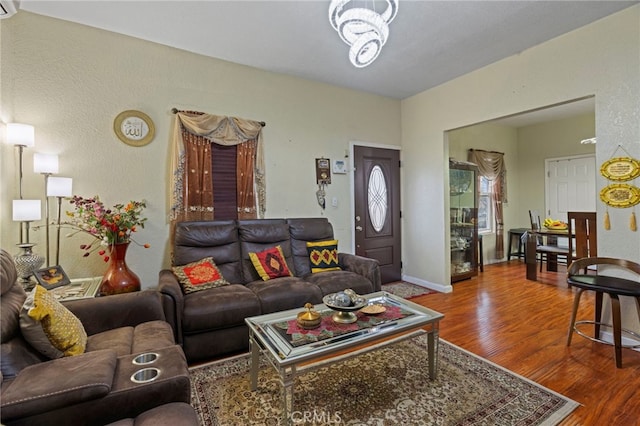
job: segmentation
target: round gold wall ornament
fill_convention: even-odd
[[[154,124],[149,116],[142,112],[134,110],[128,110],[120,113],[115,119],[113,124],[115,133],[121,141],[129,145],[139,147],[149,144],[153,139],[155,135],[155,129]]]
[[[603,188],[600,192],[600,197],[603,202],[609,206],[617,208],[626,208],[634,206],[640,202],[640,188],[627,184],[615,183],[617,184],[611,184]]]
[[[619,157],[615,158],[612,158],[606,161],[601,165],[600,172],[606,179],[613,181],[628,181],[640,176],[640,162],[634,158],[628,157]]]

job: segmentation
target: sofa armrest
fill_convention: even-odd
[[[159,291],[151,290],[146,290],[137,292],[119,294],[107,296],[62,302],[64,305],[80,319],[88,335],[96,334],[104,331],[127,326],[134,327],[144,322],[159,320],[166,321]]]
[[[109,349],[86,353],[81,355],[61,358],[33,365],[23,369],[7,387],[2,389],[2,396],[1,409],[3,423],[12,419],[28,417],[94,399],[103,397],[111,391],[117,363],[116,351]]]
[[[374,259],[368,258],[347,253],[338,253],[338,259],[341,269],[353,272],[363,276],[370,280],[373,286],[373,291],[376,292],[381,290],[381,275],[378,261]]]
[[[170,323],[174,331],[174,335],[175,341],[179,344],[183,344],[182,325],[184,294],[176,276],[170,269],[160,270],[158,290],[162,296],[162,302],[166,318],[166,321]]]

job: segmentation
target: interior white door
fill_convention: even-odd
[[[567,221],[567,211],[596,211],[596,167],[595,156],[582,156],[558,159],[545,159],[546,189],[546,217]]]

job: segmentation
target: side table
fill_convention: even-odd
[[[81,278],[75,279],[71,279],[69,284],[49,290],[58,301],[65,301],[97,297],[96,296],[102,280],[102,276],[95,277]]]

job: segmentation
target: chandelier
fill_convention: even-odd
[[[329,19],[333,27],[339,34],[342,40],[350,46],[349,57],[352,64],[358,68],[366,67],[376,59],[388,38],[389,32],[388,24],[395,18],[398,10],[398,0],[385,0],[386,10],[381,13],[375,12],[375,0],[371,1],[373,9],[361,7],[356,7],[352,4],[358,0],[332,0],[329,7]]]

